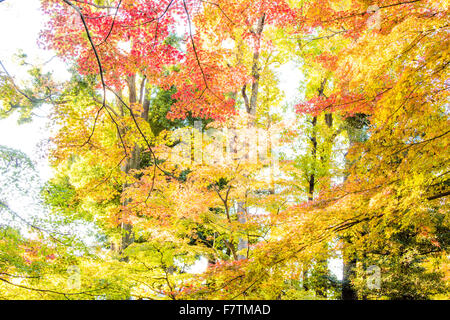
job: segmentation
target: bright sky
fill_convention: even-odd
[[[53,53],[39,49],[37,42],[39,32],[43,27],[45,20],[39,8],[40,0],[6,0],[0,3],[0,45],[0,59],[7,69],[9,73],[15,77],[17,83],[20,84],[20,79],[26,79],[26,73],[23,68],[19,67],[13,57],[20,50],[27,54],[29,63],[41,64],[52,59],[50,63],[45,64],[45,70],[52,70],[56,79],[66,79],[68,75],[62,63],[53,58]],[[37,168],[43,182],[51,177],[51,171],[45,159],[40,158],[39,142],[49,137],[48,130],[46,126],[46,116],[49,111],[48,106],[35,112],[42,117],[34,117],[32,123],[17,125],[17,116],[13,116],[6,119],[0,120],[0,144],[20,150],[26,153],[32,160],[37,162]],[[294,65],[289,64],[280,68],[280,86],[286,92],[286,102],[293,102],[299,93],[297,87],[303,77]],[[330,268],[341,278],[341,263],[335,259],[330,262]],[[202,259],[191,271],[197,271],[206,267],[207,259]],[[13,209],[22,210],[19,204],[23,199],[17,199],[9,203]]]
[[[39,10],[40,0],[6,0],[0,3],[0,31],[0,59],[9,73],[15,78],[15,82],[20,86],[27,76],[26,68],[19,66],[18,61],[14,57],[20,50],[28,55],[27,62],[36,65],[42,64],[50,60],[53,56],[52,52],[40,50],[37,45],[38,35],[44,24],[43,16]],[[43,149],[38,145],[44,140],[48,139],[49,135],[47,126],[50,106],[44,106],[34,112],[33,122],[20,125],[17,124],[18,114],[14,114],[6,119],[0,120],[0,145],[20,150],[29,156],[34,163],[42,184],[50,178],[52,174]],[[37,200],[40,186],[35,182],[30,184],[26,194],[14,196],[0,194],[0,198],[6,202],[12,210],[25,219],[31,222],[36,217],[41,215],[44,211]],[[59,59],[52,59],[50,63],[45,64],[44,71],[53,71],[56,78],[61,79],[67,78],[68,74]]]
[[[18,84],[21,82],[17,79],[24,78],[26,73],[14,63],[13,56],[21,49],[32,57],[48,58],[49,53],[45,54],[40,52],[37,48],[36,41],[40,25],[38,10],[38,0],[25,0],[19,1],[7,0],[0,3],[0,41],[1,45],[0,50],[0,59],[7,69],[9,73],[15,76]],[[37,144],[45,137],[45,118],[38,118],[31,123],[18,126],[17,121],[17,114],[0,121],[0,145],[2,145],[21,150],[29,156],[33,161],[37,162],[37,169],[43,181],[49,178],[50,174],[50,170],[46,163],[45,159],[38,161],[40,152],[37,148]],[[30,188],[29,192],[27,197],[11,199],[4,195],[0,195],[16,213],[25,218],[29,217],[29,210],[36,210],[32,199],[29,195],[37,192],[37,188]],[[39,114],[45,116],[46,110],[38,110]]]
[[[8,71],[15,79],[18,84],[27,77],[25,69],[19,66],[14,56],[20,49],[28,55],[28,62],[36,64],[42,64],[54,57],[51,52],[42,50],[38,48],[37,43],[39,32],[42,28],[44,23],[43,16],[39,9],[39,0],[7,0],[0,3],[0,45],[0,59]],[[46,117],[50,109],[48,106],[35,111],[38,116],[34,118],[32,123],[23,124],[19,126],[17,123],[18,116],[14,115],[6,119],[0,120],[0,144],[20,150],[24,152],[33,160],[38,162],[37,167],[42,179],[48,179],[51,173],[49,168],[46,164],[45,160],[39,160],[40,151],[37,145],[41,140],[48,137],[46,126]],[[45,64],[45,70],[53,70],[56,77],[63,80],[68,75],[61,63],[57,59],[53,59],[50,63]]]

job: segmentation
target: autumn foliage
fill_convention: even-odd
[[[448,34],[448,5],[447,1],[291,0],[123,0],[113,1],[41,0],[43,13],[49,18],[39,40],[40,46],[53,51],[70,67],[72,78],[63,84],[50,83],[52,95],[41,97],[34,91],[26,98],[8,73],[0,73],[0,99],[4,109],[20,100],[41,99],[52,105],[52,120],[57,132],[51,137],[50,160],[56,174],[42,189],[41,196],[52,215],[64,220],[58,224],[84,223],[96,229],[96,244],[85,247],[77,242],[78,256],[56,234],[28,242],[12,230],[0,243],[0,248],[7,247],[7,241],[21,244],[7,252],[16,259],[14,264],[0,263],[0,279],[9,290],[22,295],[87,299],[102,295],[108,298],[165,299],[448,299],[448,247],[450,239],[448,208],[449,183]],[[55,284],[64,282],[66,266],[77,264],[84,275],[81,288],[63,291]],[[303,75],[302,83],[289,83],[298,88],[293,101],[283,99],[287,90],[281,67],[286,65]],[[37,279],[16,287],[10,277],[14,274],[30,274]],[[369,285],[374,265],[382,277],[377,288]],[[333,273],[328,263],[333,260],[343,265],[342,278]],[[208,261],[204,272],[189,269],[200,260]]]

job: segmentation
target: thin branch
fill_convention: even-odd
[[[97,46],[99,46],[107,41],[107,40],[111,34],[115,24],[115,22],[119,8],[122,2],[122,0],[120,0],[116,8],[116,9],[111,26],[109,30],[109,31],[106,36]]]

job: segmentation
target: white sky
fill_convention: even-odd
[[[23,0],[19,1],[9,0],[0,3],[0,46],[0,59],[5,66],[9,73],[15,77],[18,84],[26,75],[23,69],[18,67],[14,61],[13,57],[20,49],[29,54],[32,62],[39,62],[39,58],[44,59],[50,56],[50,53],[43,53],[37,48],[36,41],[41,26],[40,19],[42,19],[38,13],[39,4],[38,0]],[[45,131],[45,118],[38,118],[34,121],[20,126],[16,123],[19,115],[15,114],[6,119],[0,120],[0,145],[2,145],[21,150],[29,156],[32,160],[36,162],[36,167],[43,182],[50,177],[50,169],[47,164],[45,159],[39,159],[40,153],[36,145],[46,136]],[[30,213],[29,210],[37,210],[35,201],[33,197],[38,191],[37,187],[30,185],[30,189],[26,196],[12,199],[8,198],[4,199],[12,209],[24,218],[31,219],[37,212]],[[46,110],[39,110],[37,113],[45,116]],[[0,195],[3,199],[5,195]]]
[[[0,59],[10,74],[14,77],[17,84],[20,84],[22,80],[27,78],[26,69],[18,65],[14,57],[21,49],[28,57],[27,62],[35,64],[42,64],[49,60],[54,56],[51,52],[42,50],[38,48],[37,43],[38,36],[40,31],[43,27],[44,20],[39,8],[40,4],[40,0],[6,0],[0,3],[0,48]],[[46,106],[34,112],[40,116],[33,118],[33,122],[21,125],[17,125],[17,114],[6,119],[0,120],[0,144],[20,150],[24,152],[33,160],[38,162],[37,167],[43,180],[49,179],[51,172],[44,159],[38,160],[40,152],[37,145],[41,140],[48,137],[46,126],[46,116],[50,109]],[[58,59],[52,59],[51,63],[45,64],[45,70],[53,70],[56,78],[61,79],[67,78],[68,74],[62,64]]]

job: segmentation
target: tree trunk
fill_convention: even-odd
[[[122,166],[121,169],[124,173],[128,174],[130,170],[138,169],[140,168],[141,152],[139,145],[135,144],[132,150],[130,155]],[[134,234],[132,225],[125,219],[121,224],[121,232],[122,236],[120,250],[120,254],[130,245],[134,242]],[[127,78],[127,82],[129,91],[129,104],[130,108],[133,108],[133,104],[137,103],[136,79],[136,75],[132,75]],[[121,205],[126,206],[130,201],[130,199],[125,199]],[[146,115],[145,108],[143,114],[139,115],[135,115],[135,117],[141,117]],[[130,186],[125,183],[123,187],[123,191]],[[142,100],[142,93],[140,98]],[[126,260],[126,256],[124,259]],[[148,109],[147,112],[148,115]]]
[[[317,116],[313,116],[313,118],[311,122],[312,126],[312,133],[309,138],[311,143],[311,152],[312,160],[314,164],[312,167],[312,171],[309,175],[308,180],[308,201],[313,201],[314,197],[314,194],[316,186],[316,173],[317,149],[318,146],[316,129],[317,123]],[[309,289],[307,285],[307,281],[308,267],[306,263],[303,266],[302,276],[303,288],[306,292]],[[327,79],[325,78],[321,83],[320,87],[318,89],[318,96],[324,96],[324,90]]]
[[[250,133],[255,126],[256,122],[257,99],[258,95],[260,74],[259,67],[260,43],[266,17],[264,13],[258,20],[256,30],[254,33],[257,39],[256,47],[254,51],[252,65],[252,74],[253,82],[252,80],[250,100],[248,98],[246,91],[246,85],[244,85],[241,91],[246,109],[250,119],[248,127]],[[238,221],[244,225],[247,221],[247,209],[244,201],[238,201],[237,215]],[[248,240],[240,237],[238,241],[237,251],[248,249]],[[248,139],[251,138],[247,136],[245,139],[245,158],[249,159],[249,144]],[[238,260],[246,259],[247,255],[238,254]]]
[[[355,272],[357,260],[355,255],[349,253],[347,248],[351,245],[351,240],[347,239],[343,239],[343,276],[341,296],[342,300],[356,300],[358,297],[356,291],[351,284],[351,279]],[[361,142],[364,138],[361,131],[364,127],[366,123],[365,115],[361,115],[357,114],[356,116],[346,118],[348,136],[349,138],[349,150],[356,142]],[[352,165],[345,155],[345,165],[347,173],[344,178],[344,182],[348,176],[348,171]]]
[[[356,291],[351,284],[351,277],[353,277],[356,264],[356,258],[352,257],[346,255],[346,245],[350,244],[344,241],[343,254],[343,274],[342,289],[341,296],[342,300],[357,300],[357,295]]]

